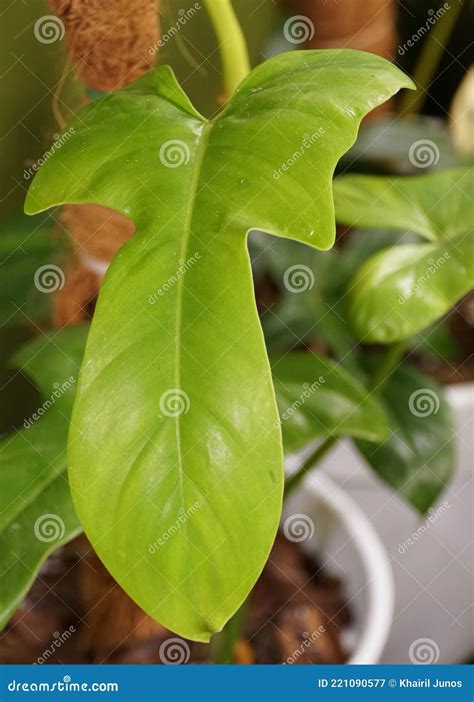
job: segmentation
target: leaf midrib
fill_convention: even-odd
[[[187,211],[183,229],[183,236],[178,260],[187,260],[187,254],[191,232],[191,227],[195,210],[195,204],[198,194],[198,187],[210,134],[213,122],[205,122],[202,127],[200,138],[196,152],[195,163],[190,186]],[[185,276],[181,276],[177,283],[175,337],[175,351],[176,355],[174,387],[183,392],[181,385],[181,360],[182,314]],[[181,497],[181,506],[186,509],[184,494],[184,476],[183,459],[181,451],[181,415],[179,412],[175,418],[175,429]]]

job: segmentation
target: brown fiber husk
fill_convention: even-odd
[[[51,8],[64,23],[68,48],[79,75],[87,85],[98,91],[114,91],[127,84],[147,72],[154,62],[155,48],[159,39],[159,30],[157,0],[49,0]]]
[[[65,273],[65,286],[56,293],[54,322],[57,327],[79,323],[91,315],[95,299],[99,291],[103,277],[95,272],[90,262],[106,263],[110,261],[118,250],[133,234],[135,228],[133,222],[115,211],[98,205],[67,205],[62,208],[59,218],[60,223],[68,233],[73,247],[73,257]]]

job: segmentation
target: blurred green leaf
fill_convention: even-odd
[[[327,359],[308,352],[293,352],[283,356],[271,358],[272,372],[283,435],[284,451],[291,452],[297,451],[315,439],[331,436],[349,436],[367,439],[371,441],[382,441],[388,436],[388,427],[384,412],[377,400],[369,395],[363,385],[353,379],[351,375],[338,364]]]
[[[474,172],[467,168],[457,168],[451,170],[415,176],[378,176],[350,175],[337,178],[334,183],[334,195],[337,221],[357,228],[386,228],[417,233],[430,241],[456,237],[472,230],[474,191]]]
[[[390,428],[390,438],[380,445],[358,440],[356,444],[364,457],[380,478],[394,489],[421,513],[425,513],[436,500],[449,481],[455,466],[455,431],[449,406],[443,395],[442,388],[431,379],[410,367],[404,364],[396,370],[382,390],[380,400],[384,405]]]
[[[0,222],[0,271],[4,283],[0,288],[0,325],[9,325],[31,319],[36,322],[44,320],[49,313],[51,298],[47,284],[43,286],[48,269],[56,279],[58,272],[63,273],[53,262],[64,245],[54,239],[52,232],[52,221],[50,217],[41,215],[31,218],[19,213],[16,213]],[[35,287],[35,275],[39,270],[39,277]],[[57,284],[61,285],[61,274]],[[41,266],[47,266],[42,273]]]
[[[359,269],[349,286],[348,303],[348,318],[357,336],[367,342],[389,343],[412,336],[446,313],[474,284],[474,232],[472,223],[474,211],[474,174],[465,168],[416,177],[393,177],[349,176],[338,179],[335,185],[336,217],[347,224],[365,227],[387,227],[415,232],[431,242],[396,246],[370,257]]]
[[[39,386],[44,402],[31,417],[25,420],[24,428],[0,441],[0,468],[2,489],[0,493],[0,571],[2,575],[2,586],[0,590],[0,629],[6,624],[33,582],[42,563],[51,552],[74,537],[81,529],[72,503],[66,472],[66,451],[69,420],[75,393],[76,382],[88,332],[88,327],[73,327],[60,332],[42,336],[27,344],[14,358],[15,365],[21,368]]]
[[[386,250],[369,259],[361,268],[352,282],[349,295],[348,317],[358,337],[367,342],[389,343],[408,338],[423,329],[446,313],[462,297],[470,290],[474,283],[474,232],[439,244],[403,245]]]
[[[409,347],[416,350],[422,350],[424,354],[433,358],[448,361],[455,363],[459,358],[461,351],[459,343],[451,331],[448,324],[448,320],[443,320],[432,325],[422,332],[414,336],[409,342]]]

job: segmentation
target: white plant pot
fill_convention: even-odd
[[[468,659],[474,651],[472,616],[473,575],[472,518],[473,489],[474,383],[448,387],[447,396],[453,411],[456,429],[457,459],[456,471],[447,489],[434,506],[428,520],[420,516],[378,479],[356,452],[349,441],[343,441],[327,456],[316,473],[325,480],[329,476],[343,491],[339,496],[341,504],[348,499],[364,512],[367,533],[378,532],[388,554],[395,580],[395,608],[392,629],[380,662],[398,664],[418,662],[415,643],[422,639],[429,639],[426,650],[429,661],[444,664],[459,663]],[[354,549],[360,549],[360,559],[372,563],[372,554],[362,553],[374,547],[366,540],[353,536]],[[349,572],[345,578],[351,594],[354,590],[353,579],[359,584],[361,575]],[[387,581],[386,568],[376,573],[376,580]],[[317,509],[312,509],[315,525],[321,522]],[[383,637],[381,631],[373,634],[379,642]],[[366,606],[375,607],[370,594]],[[386,614],[380,629],[387,629]],[[373,645],[380,655],[381,646]],[[354,601],[358,610],[357,596]],[[383,593],[376,595],[381,600]]]
[[[286,503],[283,516],[283,524],[293,524],[295,537],[299,542],[298,519],[302,527],[301,536],[305,537],[312,533],[311,538],[305,538],[299,543],[303,548],[315,556],[325,572],[339,577],[343,582],[345,595],[354,619],[350,629],[343,632],[343,644],[350,654],[349,664],[372,664],[378,662],[387,640],[392,622],[394,597],[393,579],[390,562],[379,536],[368,518],[349,495],[326,476],[315,474],[306,479],[305,483]]]

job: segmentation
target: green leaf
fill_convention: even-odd
[[[2,586],[0,590],[0,629],[5,625],[26,594],[43,562],[51,552],[74,537],[81,529],[72,502],[66,472],[66,457],[67,435],[78,373],[88,329],[84,327],[75,327],[58,333],[42,336],[29,343],[16,354],[14,361],[39,387],[44,401],[33,416],[25,420],[24,428],[0,441],[0,465],[2,489],[0,493],[0,571],[2,575]]]
[[[362,454],[377,474],[420,512],[425,513],[445,488],[452,474],[455,463],[454,428],[449,406],[444,397],[441,387],[432,380],[405,364],[397,369],[383,388],[380,399],[384,404],[389,421],[391,434],[389,440],[381,445],[360,441],[355,442]]]
[[[471,289],[474,283],[474,232],[439,244],[403,245],[384,251],[369,259],[359,270],[352,282],[349,297],[348,317],[356,334],[366,342],[388,343],[408,338],[423,329],[446,313],[462,297]]]
[[[0,227],[0,263],[3,279],[9,283],[0,287],[0,325],[7,325],[30,320],[43,321],[49,311],[50,294],[48,286],[42,285],[42,281],[47,283],[48,269],[56,279],[58,270],[54,261],[59,248],[52,235],[52,220],[44,216],[29,218],[18,212],[1,221]],[[35,286],[35,274],[39,275]]]
[[[336,217],[339,222],[359,228],[386,228],[414,232],[431,241],[456,237],[472,230],[472,222],[474,191],[474,174],[470,168],[457,168],[445,171],[416,176],[399,176],[395,177],[354,175],[342,176],[334,181],[334,196],[336,208]]]
[[[406,229],[428,239],[430,243],[406,244],[385,250],[369,258],[360,268],[349,286],[348,305],[348,317],[357,336],[367,342],[388,343],[408,338],[438,319],[474,286],[474,230],[472,226],[474,195],[473,173],[462,168],[424,176],[391,178],[363,176],[349,176],[340,178],[335,184],[335,196],[338,219],[347,224],[365,227],[387,227],[395,229]]]
[[[314,439],[332,436],[350,436],[375,441],[384,441],[388,435],[388,428],[384,412],[377,401],[368,394],[365,388],[337,363],[308,352],[293,352],[279,358],[271,359],[273,379],[279,409],[285,452],[295,452]]]
[[[246,597],[266,561],[278,527],[283,489],[282,447],[271,375],[256,310],[246,238],[253,227],[324,249],[332,245],[335,234],[331,179],[338,158],[354,141],[362,115],[411,82],[392,65],[373,55],[352,51],[320,51],[281,55],[255,69],[211,122],[198,115],[167,66],[86,108],[74,124],[75,132],[47,161],[30,188],[26,208],[29,213],[67,202],[103,204],[127,215],[136,223],[136,236],[118,252],[106,276],[92,325],[74,412],[69,455],[70,480],[75,504],[89,539],[116,580],[143,609],[168,627],[189,638],[206,641],[225,624]]]
[[[362,230],[352,233],[348,241],[338,251],[333,261],[332,276],[326,295],[336,300],[344,300],[347,292],[356,273],[366,260],[383,249],[403,243],[411,243],[417,239],[416,235],[406,234],[402,236],[396,231],[379,229],[375,230]]]

